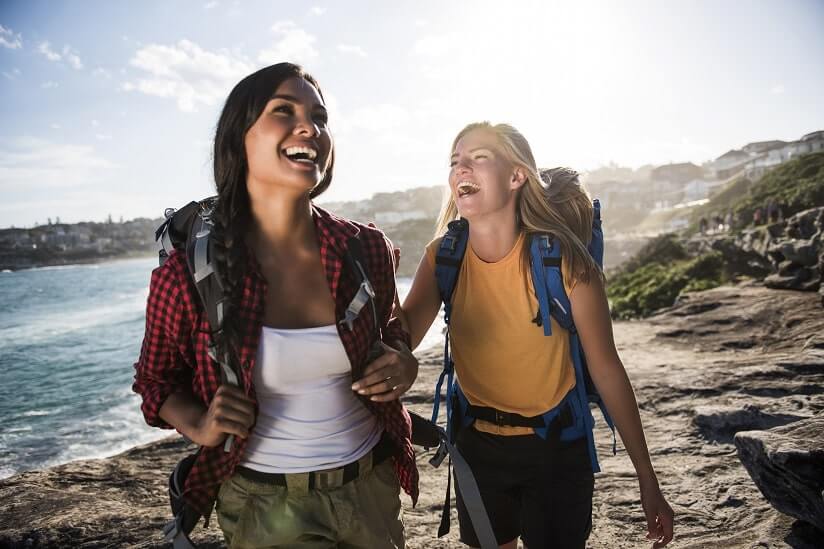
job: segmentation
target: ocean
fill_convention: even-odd
[[[157,259],[148,257],[96,264],[44,268],[0,273],[0,478],[81,459],[108,457],[132,447],[168,436],[172,431],[151,428],[144,423],[140,410],[140,398],[130,390],[134,374],[133,365],[139,354],[145,323],[145,307],[151,270],[157,265]],[[441,341],[443,325],[442,315],[433,325],[420,347],[427,348]],[[411,279],[398,279],[400,298],[408,292]]]

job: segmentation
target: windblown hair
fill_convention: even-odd
[[[289,78],[302,78],[311,84],[323,96],[316,80],[299,66],[291,63],[280,63],[262,69],[242,79],[232,90],[226,100],[217,125],[214,141],[213,168],[218,199],[212,216],[214,227],[215,262],[227,299],[224,303],[223,337],[235,357],[242,341],[237,315],[243,290],[242,286],[249,258],[245,237],[251,226],[251,207],[247,186],[248,164],[245,148],[245,137],[279,86]],[[310,191],[310,198],[316,197],[325,191],[331,183],[334,163],[334,151],[331,151],[327,169],[321,182]]]
[[[568,168],[555,168],[539,172],[529,143],[517,129],[507,124],[492,124],[485,121],[470,124],[460,131],[453,142],[452,152],[463,137],[471,131],[480,130],[491,132],[496,137],[502,153],[514,166],[522,169],[526,176],[526,182],[518,191],[516,209],[516,214],[519,230],[525,233],[524,244],[524,272],[529,273],[529,248],[532,235],[536,233],[550,233],[560,245],[567,270],[575,279],[588,284],[591,276],[603,277],[602,271],[586,249],[590,241],[594,211],[590,197],[580,183],[578,173]],[[459,217],[454,197],[448,192],[437,223],[436,236],[443,235],[449,222]]]

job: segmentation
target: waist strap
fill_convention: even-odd
[[[309,490],[338,488],[356,479],[372,470],[377,465],[396,453],[396,448],[384,431],[379,441],[373,449],[358,460],[337,468],[325,470],[300,473],[267,473],[241,466],[235,467],[235,473],[246,479],[256,482],[286,487],[290,491],[305,492]]]
[[[471,404],[467,402],[465,411],[466,415],[477,420],[482,420],[500,426],[510,426],[534,428],[542,428],[547,427],[544,414],[528,417],[515,413],[502,411],[491,407],[477,406]],[[561,427],[571,426],[574,421],[569,406],[562,402],[557,425]]]

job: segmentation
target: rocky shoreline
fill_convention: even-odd
[[[742,440],[760,439],[773,449],[759,455],[778,455],[769,440],[779,440],[787,448],[787,430],[824,416],[824,318],[817,293],[775,290],[751,283],[684,295],[674,306],[646,320],[615,323],[616,344],[634,384],[652,456],[663,489],[676,512],[676,537],[671,546],[681,548],[716,547],[821,548],[824,532],[807,522],[778,511],[763,495],[742,462]],[[107,459],[74,462],[41,471],[26,472],[0,481],[0,547],[164,547],[159,530],[170,516],[166,491],[167,474],[188,448],[178,437],[171,437]],[[611,456],[611,437],[601,422],[596,433],[603,472],[596,477],[593,532],[588,545],[593,548],[648,547],[633,467],[619,442],[618,456]],[[416,509],[403,497],[408,548],[460,547],[454,510],[452,531],[442,539],[436,537],[446,480],[446,470],[428,465],[432,452],[419,449],[417,459],[421,475],[421,497]],[[406,398],[407,406],[424,415],[430,414],[433,387],[441,366],[439,348],[417,353],[421,363],[419,379]],[[221,534],[214,520],[208,528],[198,527],[193,538],[203,547],[223,547]],[[822,471],[822,441],[806,434],[812,467]],[[784,460],[784,468],[791,472],[798,462]],[[799,447],[789,453],[797,458],[804,449]]]

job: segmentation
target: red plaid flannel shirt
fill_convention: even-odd
[[[189,390],[207,407],[220,385],[220,366],[208,356],[209,330],[207,315],[203,311],[183,253],[173,252],[162,267],[155,269],[152,274],[146,312],[146,329],[132,389],[144,398],[141,408],[148,425],[172,429],[157,413],[170,394]],[[336,305],[336,318],[344,319],[344,312],[358,289],[358,281],[343,265],[348,238],[359,233],[370,279],[376,293],[376,304],[384,342],[399,340],[409,345],[409,338],[397,318],[391,317],[395,287],[391,244],[379,230],[340,218],[313,205],[313,217],[319,241],[321,258],[331,293]],[[246,440],[237,439],[229,453],[224,453],[223,446],[202,449],[186,480],[184,494],[186,501],[207,518],[215,501],[220,483],[232,475],[243,454]],[[243,285],[242,297],[238,317],[241,324],[242,346],[239,351],[240,375],[244,390],[257,406],[252,377],[263,319],[266,282],[260,274],[254,259],[250,259]],[[418,474],[411,442],[411,419],[400,401],[378,403],[362,398],[365,405],[376,417],[399,451],[393,462],[403,490],[411,496],[414,506],[418,496]],[[363,371],[373,338],[374,328],[371,307],[363,307],[351,330],[339,324],[338,331],[354,371]]]

